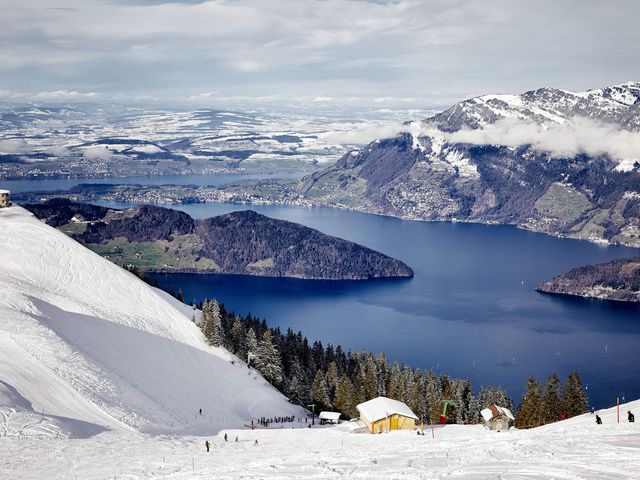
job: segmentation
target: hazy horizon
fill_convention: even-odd
[[[640,50],[640,34],[636,26],[640,3],[624,0],[609,2],[567,0],[559,3],[548,0],[532,2],[445,0],[220,0],[214,1],[96,0],[9,0],[0,5],[0,99],[7,101],[66,102],[96,102],[121,101],[151,104],[217,106],[278,106],[314,108],[402,108],[440,109],[466,98],[489,93],[518,93],[546,86],[572,90],[586,90],[640,79],[640,67],[627,53]]]

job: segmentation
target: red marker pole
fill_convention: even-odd
[[[620,400],[618,396],[617,399],[617,423],[620,423],[620,419],[619,410]]]

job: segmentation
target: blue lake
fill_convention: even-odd
[[[597,407],[613,404],[617,395],[640,399],[640,306],[539,294],[534,289],[537,284],[571,267],[640,253],[633,248],[605,247],[582,241],[555,238],[510,227],[473,224],[416,222],[334,209],[275,206],[251,206],[253,210],[272,217],[301,223],[329,234],[352,240],[407,262],[415,271],[414,279],[359,282],[330,282],[220,275],[155,275],[162,287],[176,292],[181,287],[188,302],[214,297],[236,312],[266,318],[270,325],[300,330],[311,340],[342,345],[345,349],[384,352],[392,359],[416,367],[447,371],[454,376],[470,378],[476,388],[483,384],[503,385],[518,403],[528,376],[533,373],[541,380],[553,372],[565,376],[574,369],[580,372],[593,405]],[[224,204],[198,204],[176,207],[199,219],[250,207]]]

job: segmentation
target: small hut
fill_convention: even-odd
[[[487,428],[495,431],[508,430],[510,422],[516,420],[509,409],[495,405],[489,407],[482,410],[481,413]]]
[[[384,397],[378,397],[360,404],[356,407],[360,415],[360,420],[367,426],[370,433],[380,433],[395,430],[415,430],[415,423],[418,418],[410,408],[405,403]]]
[[[339,423],[339,419],[341,414],[338,412],[322,411],[319,415],[319,420],[320,418],[321,425],[330,424],[337,424]]]
[[[0,188],[0,208],[8,207],[11,205],[10,198],[10,191],[8,190],[1,190]]]

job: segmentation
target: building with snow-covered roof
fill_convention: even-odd
[[[327,424],[335,424],[339,423],[339,419],[341,415],[339,412],[322,411],[319,415],[319,419],[320,419],[322,425]]]
[[[485,422],[485,426],[491,430],[499,431],[504,430],[508,430],[510,422],[516,420],[509,409],[495,405],[489,407],[484,409],[480,412]]]
[[[367,426],[370,433],[380,433],[395,430],[411,430],[415,429],[415,423],[418,418],[412,410],[403,402],[385,397],[378,397],[360,404],[356,407],[360,415],[360,419]]]
[[[0,208],[7,207],[11,206],[10,197],[10,191],[8,190],[4,190],[0,189]]]

